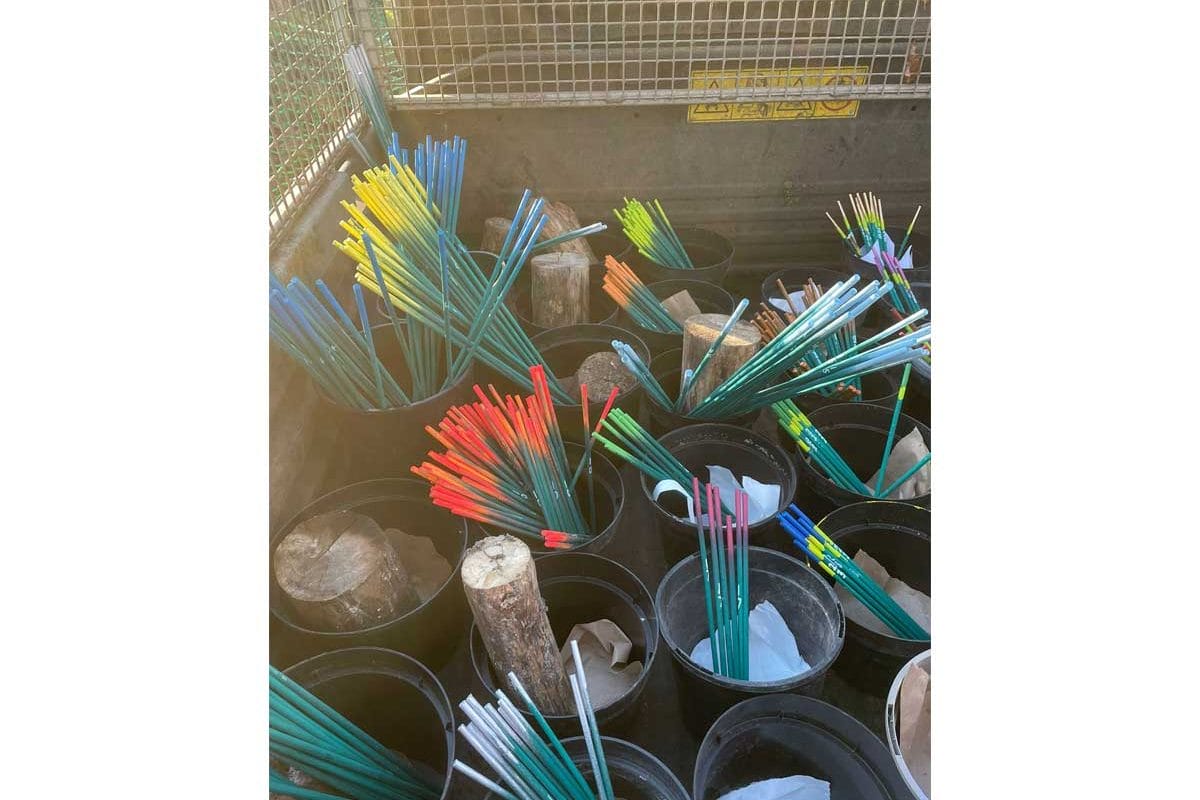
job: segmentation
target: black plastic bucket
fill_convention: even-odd
[[[630,253],[634,248],[632,244],[624,235],[619,225],[614,226],[610,224],[608,230],[587,236],[586,240],[596,257],[602,274],[605,257],[609,255],[613,256],[617,261],[626,262]]]
[[[690,795],[675,775],[654,755],[632,743],[602,735],[601,743],[614,795],[622,800],[690,800]],[[580,735],[562,741],[565,750],[590,786],[594,786],[594,779],[586,743]],[[489,793],[484,800],[493,800],[495,794]]]
[[[434,505],[428,500],[429,486],[424,480],[388,478],[356,483],[336,490],[312,502],[277,531],[270,541],[269,570],[271,625],[270,647],[271,663],[283,666],[317,654],[350,647],[368,646],[385,647],[409,654],[438,670],[450,660],[468,619],[465,597],[459,583],[458,570],[471,535],[467,522]],[[371,517],[383,528],[397,528],[415,536],[426,536],[453,569],[435,595],[397,619],[360,631],[336,632],[313,630],[295,617],[289,601],[274,577],[274,556],[277,545],[301,522],[316,515],[339,510],[353,510]]]
[[[455,758],[455,718],[449,699],[434,674],[420,662],[402,653],[375,647],[354,647],[316,655],[285,670],[285,674],[303,686],[383,745],[442,777],[442,799],[451,797],[452,764]]]
[[[879,468],[882,460],[893,408],[863,403],[842,403],[822,407],[808,414],[809,419],[824,437],[843,458],[858,477],[866,484]],[[800,483],[836,508],[873,499],[866,496],[845,490],[833,482],[806,457],[797,454],[795,458]],[[927,447],[932,450],[930,428],[901,412],[894,436],[893,445],[915,428],[919,429]],[[931,507],[931,493],[899,501],[927,508]],[[801,503],[807,514],[809,509]]]
[[[662,301],[681,291],[687,290],[702,313],[730,314],[735,306],[732,296],[718,285],[693,280],[673,279],[650,284],[646,288]],[[660,353],[666,350],[682,348],[682,333],[678,334],[647,330],[622,311],[619,318],[619,324],[642,338],[654,353]]]
[[[323,403],[323,410],[318,420],[319,424],[337,426],[337,445],[342,448],[345,472],[338,476],[346,482],[407,475],[410,467],[419,464],[436,442],[423,431],[426,425],[436,426],[451,406],[471,401],[474,378],[473,365],[468,365],[462,377],[449,387],[427,399],[408,406],[382,410],[362,410],[350,408],[332,399],[316,386]],[[399,385],[407,392],[410,387],[409,374],[400,345],[390,324],[372,327],[373,342],[379,358]]]
[[[876,502],[859,503],[840,508],[822,519],[817,525],[851,558],[861,549],[866,551],[895,578],[928,595],[931,588],[930,512],[926,509],[900,502]],[[878,697],[885,696],[891,682],[900,668],[912,658],[930,648],[930,642],[910,640],[870,630],[847,618],[846,644],[834,669],[850,683]]]
[[[674,269],[662,266],[644,256],[634,246],[628,254],[628,263],[645,285],[671,279],[684,279],[721,284],[733,260],[734,245],[727,237],[708,229],[693,227],[675,228],[676,233],[693,265],[693,269]]]
[[[712,800],[757,781],[804,774],[830,783],[831,800],[912,800],[888,752],[879,738],[861,723],[838,708],[813,698],[789,694],[758,697],[741,702],[724,713],[706,734],[698,752],[693,781],[694,800]]]
[[[846,624],[834,590],[817,573],[795,557],[769,549],[749,547],[749,583],[751,608],[767,599],[778,609],[796,640],[799,652],[812,669],[792,678],[768,682],[739,681],[716,675],[694,664],[689,657],[696,644],[708,636],[702,575],[698,553],[684,559],[669,570],[656,591],[655,605],[665,644],[671,652],[685,725],[699,738],[723,711],[749,697],[784,692],[820,695],[827,670],[832,666],[842,648]]]
[[[633,721],[639,696],[646,685],[658,647],[659,624],[655,612],[654,601],[642,582],[629,570],[615,561],[588,553],[569,552],[537,558],[536,565],[538,582],[557,644],[562,644],[574,626],[608,618],[623,631],[632,643],[629,662],[641,661],[643,668],[635,683],[625,695],[609,705],[595,709],[597,721],[603,733],[622,732]],[[494,674],[485,646],[477,629],[473,623],[470,629],[470,655],[476,676],[490,698],[498,685],[508,693],[507,680]],[[573,715],[545,715],[550,727],[560,736],[580,735],[578,718]]]
[[[584,360],[596,352],[613,352],[611,341],[617,339],[629,344],[644,362],[649,362],[649,349],[640,338],[626,330],[612,325],[590,324],[552,329],[537,335],[532,340],[550,371],[558,378],[572,378]],[[584,438],[582,405],[579,401],[569,404],[555,401],[555,406],[559,427],[564,439],[581,443]],[[594,427],[607,399],[607,393],[600,387],[589,386],[589,424]],[[635,414],[643,391],[639,384],[632,389],[618,394],[613,406]]]
[[[649,362],[650,370],[669,398],[675,399],[679,393],[682,368],[682,347],[675,348],[657,353]],[[700,424],[701,420],[696,420],[663,408],[646,393],[643,401],[646,409],[647,428],[653,436],[658,437],[690,425]],[[746,414],[713,421],[745,428],[749,428],[759,416],[759,411]]]
[[[570,552],[600,553],[610,545],[627,520],[628,506],[620,473],[614,463],[601,452],[602,448],[597,444],[592,449],[593,476],[597,534],[584,544],[574,548]],[[576,485],[576,490],[585,521],[589,512],[587,501],[587,474],[585,469]],[[576,466],[583,452],[583,446],[572,442],[565,442],[569,467]],[[535,541],[522,537],[522,539],[536,556],[550,553],[557,554],[565,551],[550,549]],[[481,525],[485,536],[504,534],[510,532],[493,526]]]
[[[738,481],[747,474],[760,483],[780,485],[779,510],[786,508],[793,498],[797,483],[797,476],[793,461],[779,446],[753,431],[725,424],[703,423],[683,427],[658,438],[659,442],[678,459],[691,474],[706,482],[708,478],[708,465],[723,466],[733,472]],[[657,530],[661,539],[666,563],[671,564],[698,551],[696,530],[694,524],[675,516],[653,499],[654,482],[644,474],[639,473],[644,494],[652,509]],[[782,550],[789,549],[790,538],[781,529],[774,514],[749,525],[749,542],[754,545]],[[686,509],[677,494],[672,497],[680,500],[678,512],[686,514]],[[690,492],[692,487],[683,487]]]
[[[762,302],[773,308],[783,316],[785,312],[771,301],[784,299],[780,293],[777,283],[781,280],[789,293],[802,290],[809,278],[826,290],[830,289],[835,283],[847,281],[853,273],[846,269],[833,269],[817,267],[796,267],[776,271],[765,278],[761,284]]]

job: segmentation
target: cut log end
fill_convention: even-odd
[[[531,559],[531,554],[527,545],[512,536],[501,535],[487,537],[468,550],[462,564],[462,580],[466,586],[478,589],[492,589],[512,582],[522,577],[528,568],[528,563]]]

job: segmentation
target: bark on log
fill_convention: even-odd
[[[722,383],[757,351],[761,341],[761,335],[754,325],[739,321],[728,334],[712,357],[699,378],[694,382],[685,399],[685,408],[690,410]],[[684,325],[681,377],[690,369],[695,369],[728,320],[730,315],[710,313],[692,316]]]
[[[586,257],[578,253],[555,252],[537,255],[530,260],[532,318],[534,323],[546,329],[589,322],[589,267]]]
[[[534,563],[529,548],[515,537],[506,535],[486,537],[468,550],[464,558],[461,572],[463,587],[477,626],[490,658],[498,684],[507,690],[507,673],[514,672],[543,713],[559,715],[572,713],[574,707],[572,694],[540,593]]]

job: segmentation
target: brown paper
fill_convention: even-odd
[[[887,464],[881,489],[888,487],[929,452],[928,448],[919,429],[915,427],[911,432],[894,443]],[[930,462],[926,464],[888,495],[887,499],[892,500],[910,499],[928,494],[931,490],[931,475]],[[878,469],[865,484],[874,490],[878,477]]]
[[[931,627],[931,602],[927,595],[890,576],[884,567],[863,550],[859,550],[852,560],[866,573],[907,613],[925,630],[929,631]],[[887,625],[838,583],[836,591],[847,618],[870,630],[887,635],[895,635]]]
[[[606,707],[627,693],[636,681],[643,669],[641,662],[626,663],[632,650],[632,642],[616,624],[606,618],[594,622],[576,625],[571,631],[561,649],[560,656],[568,675],[574,674],[575,670],[570,644],[573,640],[578,642],[584,672],[588,685],[588,696],[596,709]]]
[[[661,301],[662,305],[670,317],[682,326],[690,317],[700,314],[701,310],[687,290],[683,290]]]
[[[921,666],[914,665],[909,670],[901,684],[898,701],[898,724],[897,733],[902,755],[910,772],[927,797],[930,797],[931,771],[931,675]]]
[[[398,529],[391,528],[383,531],[392,545],[412,584],[419,599],[423,603],[435,594],[445,582],[452,572],[452,568],[448,561],[437,551],[432,540],[426,537],[414,536]]]

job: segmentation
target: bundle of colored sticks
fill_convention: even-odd
[[[270,752],[273,757],[338,792],[334,795],[295,784],[272,769],[270,777],[270,791],[305,800],[436,800],[443,792],[408,762],[371,737],[323,701],[274,667],[270,667]]]
[[[897,259],[888,252],[878,249],[874,249],[874,260],[882,280],[890,286],[890,299],[897,312],[901,314],[911,314],[921,309],[921,305],[917,299],[907,278]]]
[[[855,224],[858,229],[857,237],[840,201],[837,202],[845,228],[844,231],[827,211],[826,215],[846,246],[855,256],[864,257],[875,249],[895,254],[899,259],[903,259],[908,240],[922,207],[918,207],[900,244],[892,249],[888,245],[895,245],[887,235],[882,203],[872,192],[865,194],[851,194],[849,198],[855,217]]]
[[[827,359],[844,351],[857,343],[857,330],[855,322],[851,321],[844,327],[831,334],[790,371],[798,375],[818,365]],[[762,310],[754,317],[753,322],[758,329],[764,342],[769,342],[784,330],[800,313],[782,280],[777,280],[777,285],[789,309],[782,317],[773,307],[760,303]],[[861,379],[856,376],[847,382],[816,390],[822,396],[845,401],[857,401],[862,397]],[[809,277],[803,288],[804,308],[810,307],[824,292],[824,288]]]
[[[682,333],[682,326],[672,318],[660,301],[642,282],[632,270],[625,264],[608,255],[605,259],[606,270],[602,285],[605,292],[639,325],[647,330],[665,333]]]
[[[631,416],[621,409],[614,409],[607,419],[601,423],[605,433],[596,433],[594,438],[609,452],[634,465],[637,469],[656,481],[673,480],[686,487],[693,479],[687,469],[660,443],[655,439]]]
[[[354,44],[342,56],[349,77],[361,100],[364,111],[371,122],[371,126],[379,139],[382,147],[386,148],[393,132],[383,95],[375,81],[374,75],[365,50],[361,44]]]
[[[425,430],[445,448],[445,452],[429,452],[430,459],[411,470],[431,484],[430,497],[435,504],[460,516],[495,525],[555,549],[568,549],[588,542],[596,531],[590,438],[577,465],[570,466],[543,367],[529,368],[534,394],[525,398],[501,395],[490,385],[491,398],[478,386],[473,387],[479,401],[469,405],[451,407],[436,429],[428,425]],[[575,486],[586,471],[588,478],[588,520],[584,518]],[[594,430],[604,424],[619,390],[614,386]],[[581,386],[585,429],[588,425],[586,389]]]
[[[891,457],[891,451],[911,369],[911,363],[905,368],[898,397],[894,408],[875,487],[868,487],[811,421],[790,399],[773,404],[772,409],[780,425],[788,432],[802,452],[832,482],[844,490],[874,499],[886,499],[905,482],[931,461],[931,453],[927,453],[887,486],[882,485],[883,477]]]
[[[393,331],[403,351],[410,389],[407,393],[378,357],[377,346],[369,321],[361,288],[355,284],[353,289],[361,327],[357,326],[322,280],[314,282],[321,296],[316,295],[298,278],[294,278],[285,286],[271,273],[270,278],[270,333],[273,340],[292,358],[304,368],[329,398],[350,408],[362,410],[379,410],[404,406],[426,399],[444,388],[448,379],[438,356],[438,337],[429,335],[428,329],[416,324],[401,326],[394,315],[391,319]]]
[[[707,536],[701,514],[700,480],[693,478],[693,514],[696,524],[701,570],[704,585],[705,607],[715,674],[739,680],[749,680],[749,613],[750,609],[748,556],[749,498],[745,492],[737,490],[734,497],[734,515],[725,515],[722,526],[722,500],[717,486],[705,484],[705,497],[708,527]]]
[[[495,691],[495,704],[482,705],[470,694],[459,706],[470,722],[457,728],[463,737],[496,774],[503,786],[458,759],[453,768],[504,800],[615,800],[601,736],[588,693],[588,687],[577,642],[571,641],[575,672],[568,676],[572,690],[591,769],[594,791],[515,674],[511,672],[506,677],[528,713],[537,724],[536,728],[526,720],[501,689]]]
[[[867,574],[793,503],[788,510],[779,512],[777,518],[796,544],[823,570],[882,621],[898,636],[909,640],[930,641],[930,635]]]
[[[631,464],[649,478],[657,482],[672,480],[684,488],[697,480],[674,455],[639,424],[636,420],[621,409],[614,409],[602,426],[605,433],[597,433],[593,436],[607,451]],[[733,514],[732,510],[725,504],[726,510]]]
[[[418,143],[411,155],[411,167],[416,180],[427,189],[425,200],[427,209],[432,213],[436,209],[440,211],[441,228],[455,235],[461,203],[461,191],[467,146],[467,140],[456,135],[452,140],[437,142],[427,133],[424,143]],[[401,147],[398,134],[394,132],[388,150],[388,166],[394,174],[402,167],[410,164],[409,149]]]
[[[545,363],[504,301],[548,218],[542,211],[544,199],[532,200],[528,190],[523,194],[491,275],[486,275],[454,232],[465,163],[466,142],[460,140],[420,145],[410,160],[406,151],[391,155],[387,166],[367,170],[362,177],[352,176],[352,187],[366,209],[344,201],[342,205],[351,218],[340,223],[351,237],[334,245],[358,263],[356,280],[405,313],[407,323],[427,326],[440,333],[451,361],[450,375],[458,378],[472,359],[478,359],[529,391],[527,367]],[[550,391],[562,403],[572,400],[556,379],[550,376]],[[586,227],[555,238],[559,242],[585,234]]]
[[[796,375],[792,373],[830,336],[846,326],[890,290],[873,280],[860,292],[853,288],[860,278],[853,274],[848,280],[835,284],[787,325],[716,388],[686,413],[694,419],[718,419],[742,415],[803,393],[844,384],[857,377],[905,363],[928,354],[927,344],[932,336],[927,323],[893,339],[889,338],[929,314],[924,308],[861,342],[857,342]],[[612,347],[653,401],[677,414],[682,413],[684,398],[749,303],[743,299],[693,371],[685,372],[678,397],[671,399],[645,364],[627,344],[615,340]]]
[[[695,269],[681,241],[675,232],[658,200],[651,200],[647,206],[636,199],[623,198],[625,204],[622,210],[614,209],[614,215],[621,224],[626,236],[642,255],[659,265],[671,269]]]

